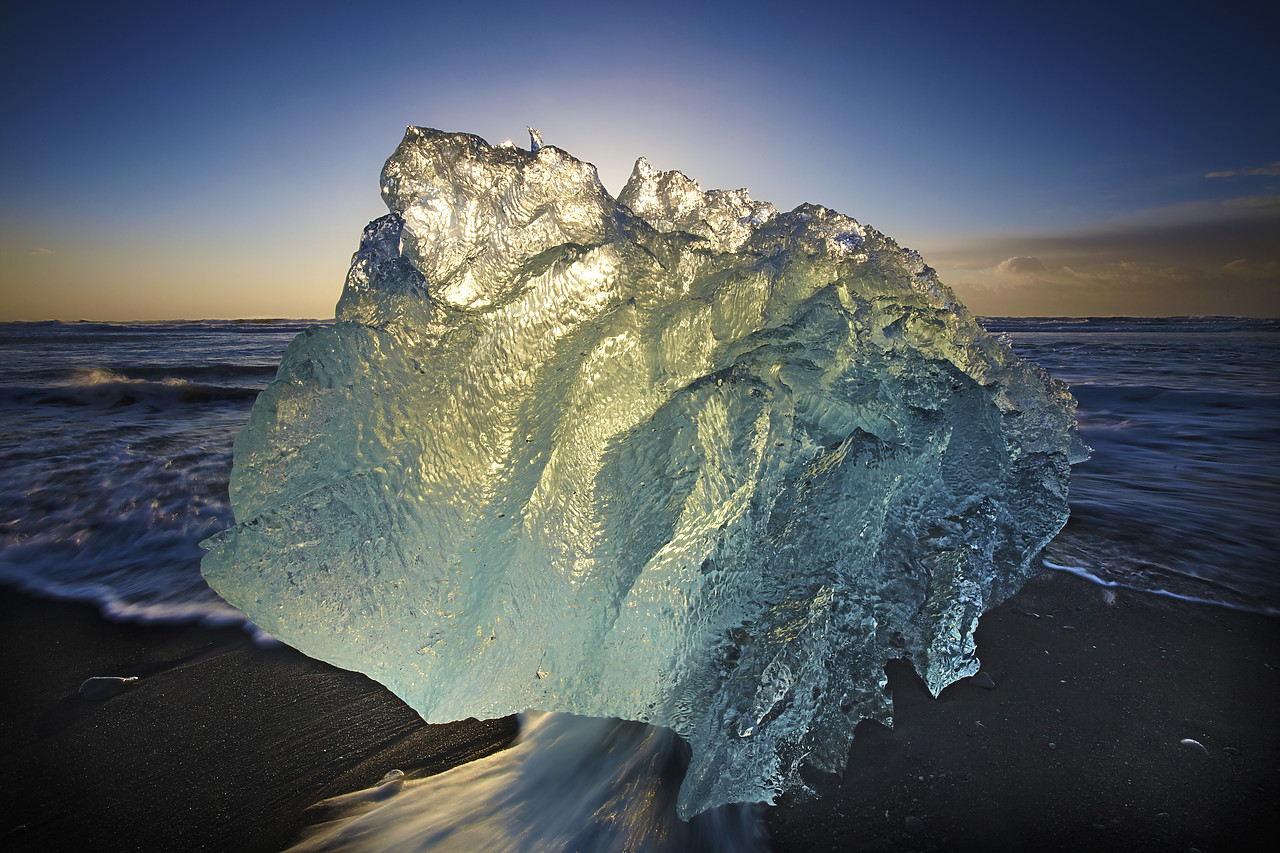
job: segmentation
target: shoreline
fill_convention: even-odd
[[[898,661],[887,667],[896,716],[892,730],[865,720],[858,728],[845,777],[813,780],[820,799],[787,795],[766,816],[777,853],[802,850],[951,851],[1095,850],[1106,851],[1269,850],[1280,828],[1280,726],[1280,618],[1120,587],[1103,587],[1069,572],[1048,571],[1032,579],[1019,593],[982,616],[976,636],[978,655],[995,688],[983,690],[974,678],[956,682],[933,699],[913,669]]]
[[[257,646],[241,627],[158,626],[108,622],[91,605],[37,598],[0,586],[0,675],[7,686],[0,707],[0,843],[5,850],[198,850],[279,851],[318,818],[306,809],[326,798],[374,785],[392,767],[428,775],[504,749],[518,733],[515,717],[431,726],[383,687],[365,676],[313,660],[284,644]],[[94,703],[76,695],[80,683],[91,676],[139,676],[138,682],[118,696]]]
[[[893,730],[865,721],[859,726],[844,781],[816,774],[806,780],[822,796],[786,795],[764,813],[774,850],[1184,850],[1267,849],[1262,840],[1280,833],[1280,726],[1280,618],[1091,583],[1075,575],[1052,570],[981,618],[977,649],[994,690],[966,678],[933,699],[910,667],[899,661],[887,667],[896,716]],[[109,622],[89,605],[41,599],[0,587],[0,668],[7,686],[0,710],[0,844],[12,850],[278,850],[299,839],[319,800],[375,785],[392,767],[422,777],[503,749],[516,735],[515,719],[429,726],[378,683],[310,659],[287,646],[257,647],[240,627],[157,626]],[[83,679],[105,675],[140,677],[131,689],[106,701],[88,702],[75,694]]]

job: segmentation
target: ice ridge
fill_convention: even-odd
[[[918,255],[849,217],[809,203],[785,214],[738,191],[703,191],[692,179],[639,162],[617,200],[603,189],[594,167],[549,144],[531,150],[491,145],[473,135],[410,127],[381,174],[388,214],[365,228],[331,327],[309,329],[292,343],[236,442],[231,494],[237,525],[208,542],[202,569],[210,585],[264,629],[308,654],[375,677],[432,723],[540,709],[644,721],[674,728],[693,748],[679,803],[682,817],[734,801],[768,801],[798,782],[802,762],[839,773],[859,719],[890,720],[883,667],[888,659],[909,657],[933,692],[978,669],[972,636],[979,614],[1020,587],[1040,550],[1066,521],[1069,462],[1080,456],[1071,397],[1064,386],[982,329]]]

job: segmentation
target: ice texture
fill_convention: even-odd
[[[534,709],[645,721],[679,731],[693,751],[678,803],[682,817],[731,801],[768,801],[799,782],[801,762],[839,773],[860,719],[891,721],[883,668],[888,659],[908,657],[934,693],[979,669],[972,635],[980,613],[1020,587],[1037,553],[1066,522],[1069,462],[1079,457],[1072,398],[1063,385],[986,333],[916,253],[844,215],[807,203],[785,214],[741,191],[703,191],[692,179],[639,162],[617,200],[602,187],[594,167],[547,143],[533,152],[464,134],[410,127],[381,174],[388,214],[366,226],[331,327],[309,329],[292,343],[236,443],[230,493],[238,525],[206,543],[203,571],[211,586],[268,632],[311,655],[380,680],[431,723]]]

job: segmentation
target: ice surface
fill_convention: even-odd
[[[891,658],[909,657],[933,691],[977,670],[972,633],[981,612],[1019,587],[1035,555],[1066,521],[1069,459],[1078,455],[1073,402],[1065,387],[985,333],[917,254],[846,216],[809,204],[784,214],[739,192],[704,191],[680,173],[656,171],[641,159],[617,201],[604,190],[593,167],[548,144],[535,152],[412,126],[381,173],[389,213],[366,227],[331,328],[312,328],[295,340],[236,443],[231,495],[238,525],[210,541],[202,569],[211,586],[269,632],[313,656],[374,676],[433,723],[536,709],[643,721],[675,728],[693,748],[679,803],[684,817],[729,801],[766,801],[798,782],[801,761],[839,772],[859,719],[890,720],[882,667]]]

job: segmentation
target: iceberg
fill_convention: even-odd
[[[380,175],[387,214],[366,226],[330,327],[312,327],[294,340],[236,442],[230,491],[237,525],[207,541],[202,570],[210,586],[269,633],[312,656],[376,678],[432,723],[537,710],[640,721],[676,730],[692,750],[677,806],[683,818],[729,802],[770,801],[800,782],[801,764],[841,773],[859,720],[890,722],[884,664],[907,657],[933,692],[978,670],[973,634],[980,613],[1014,592],[1036,568],[1035,557],[1066,521],[1069,464],[1083,457],[1068,389],[983,329],[916,253],[849,217],[810,203],[785,213],[740,191],[702,190],[692,178],[639,161],[616,200],[601,185],[595,167],[534,136],[533,150],[412,126]]]

